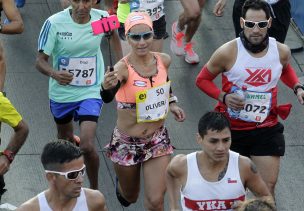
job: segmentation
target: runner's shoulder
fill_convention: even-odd
[[[237,40],[235,39],[232,40],[225,43],[219,48],[223,56],[224,55],[228,57],[232,57],[231,56],[236,54],[237,52]]]
[[[128,67],[127,66],[126,61],[125,63],[124,59],[122,59],[118,61],[114,66],[114,70],[120,71],[123,70],[127,70]]]
[[[278,42],[277,41],[278,52],[279,50],[280,60],[282,61],[286,61],[286,60],[288,61],[291,55],[291,52],[289,47],[285,44]]]
[[[213,54],[210,60],[212,64],[216,64],[216,66],[221,66],[225,69],[231,69],[226,66],[231,66],[232,60],[233,62],[237,55],[237,43],[236,39],[230,41],[225,43],[216,50]]]
[[[187,168],[187,155],[183,154],[179,154],[175,156],[174,156],[169,164],[167,169],[169,174],[176,177],[182,176]]]
[[[62,23],[62,20],[67,18],[68,16],[68,12],[66,11],[68,9],[63,10],[54,14],[49,17],[48,17],[47,21],[51,22],[52,24],[57,23]]]
[[[242,177],[246,178],[249,175],[251,175],[251,173],[257,173],[257,169],[255,164],[254,164],[252,160],[247,157],[243,156],[240,155],[239,158],[239,167]]]
[[[162,61],[164,65],[164,66],[168,68],[170,66],[171,62],[171,58],[169,54],[156,52],[158,54]]]
[[[87,201],[87,203],[90,208],[90,210],[103,210],[105,207],[106,202],[105,199],[104,195],[98,190],[94,190],[86,188],[83,188],[84,190]]]
[[[38,198],[37,196],[25,202],[16,209],[16,211],[38,211],[40,210]]]

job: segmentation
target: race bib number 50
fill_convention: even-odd
[[[81,58],[75,57],[69,57],[71,58],[63,57],[59,58],[58,65],[59,63],[59,68],[58,66],[59,71],[66,71],[72,74],[73,74],[73,79],[70,85],[79,86],[90,86],[96,84],[97,77],[97,73],[96,66],[97,68],[96,60],[96,56],[92,57],[79,57]]]
[[[168,112],[169,103],[169,99],[170,81],[162,85],[145,90],[137,92],[136,95],[136,106],[137,122],[151,122],[160,120],[165,118]]]

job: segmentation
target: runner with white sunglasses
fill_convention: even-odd
[[[21,211],[45,211],[60,210],[83,211],[106,211],[105,199],[102,193],[97,190],[82,188],[85,174],[85,167],[83,155],[79,148],[68,141],[60,140],[46,144],[41,155],[41,161],[45,170],[46,175],[45,175],[49,185],[49,188],[23,204],[16,210]]]
[[[219,101],[216,107],[216,111],[223,112],[228,117],[231,123],[232,130],[232,141],[231,150],[235,151],[252,159],[273,196],[279,173],[281,155],[284,156],[285,150],[284,126],[279,121],[278,116],[280,116],[283,120],[287,118],[291,108],[291,104],[279,105],[277,100],[278,98],[278,83],[280,79],[288,87],[293,90],[298,101],[303,105],[304,89],[290,63],[291,53],[288,46],[279,42],[268,34],[268,30],[272,25],[271,13],[268,4],[262,0],[247,0],[244,4],[242,13],[243,15],[240,21],[240,25],[243,30],[239,37],[224,44],[216,50],[207,63],[202,69],[197,78],[196,83],[201,90],[211,97]],[[245,100],[232,91],[238,87],[242,89],[243,85],[247,87]],[[217,87],[213,81],[218,75],[222,75],[222,91]],[[228,115],[227,109],[237,110],[241,114],[236,118]]]

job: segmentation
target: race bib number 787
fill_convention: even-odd
[[[90,86],[96,84],[97,74],[96,65],[97,67],[96,60],[96,56],[92,57],[69,57],[71,58],[63,57],[59,58],[58,65],[59,63],[59,71],[66,71],[72,74],[73,75],[73,79],[70,85],[79,86]]]

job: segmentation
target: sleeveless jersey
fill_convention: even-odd
[[[214,182],[210,182],[205,180],[202,176],[199,170],[197,162],[196,152],[187,155],[187,179],[186,183],[184,187],[181,191],[181,202],[183,211],[215,211],[213,210],[222,211],[232,211],[231,206],[235,201],[243,201],[245,198],[245,190],[240,177],[239,168],[239,154],[233,151],[229,151],[229,158],[228,167],[225,175],[220,181]]]
[[[215,109],[221,112],[226,112],[228,118],[229,118],[233,130],[244,130],[260,127],[272,126],[278,123],[277,115],[271,111],[277,106],[277,84],[282,73],[282,65],[280,61],[280,58],[276,40],[270,37],[269,40],[269,46],[266,55],[260,58],[252,57],[247,51],[239,38],[236,39],[238,51],[235,63],[230,70],[227,71],[222,74],[222,90],[229,93],[232,86],[236,86],[240,88],[244,85],[247,87],[248,99],[246,98],[250,103],[245,105],[245,111],[255,115],[256,121],[245,121],[238,119],[232,119],[227,113],[227,107],[222,103],[220,101]],[[259,118],[264,118],[263,122],[259,122]]]
[[[84,189],[82,187],[81,192],[80,196],[77,199],[76,205],[75,206],[72,211],[89,211],[85,195]],[[39,203],[40,211],[53,211],[49,206],[49,205],[46,199],[45,194],[44,192],[40,192],[42,193],[38,194],[38,199]]]
[[[129,63],[127,59],[127,57],[123,58],[123,59],[127,66],[128,70],[128,79],[124,85],[120,87],[120,88],[116,94],[116,99],[118,102],[129,103],[135,103],[136,101],[136,93],[140,91],[146,90],[150,88],[152,88],[151,83],[149,78],[145,78],[140,76]],[[163,84],[167,81],[167,71],[158,53],[153,53],[156,59],[157,67],[157,74],[152,77],[152,85],[156,87],[157,86]]]

